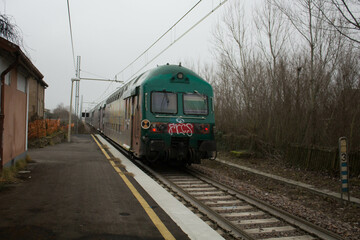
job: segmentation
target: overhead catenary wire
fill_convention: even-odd
[[[136,75],[137,74],[152,62],[182,38],[197,26],[208,17],[218,9],[225,4],[228,0],[223,0],[225,1],[220,2],[218,6],[214,8],[207,14],[197,22],[185,32],[178,38],[174,40],[174,41],[148,62],[141,68],[128,79],[129,80],[124,81],[123,85],[124,84],[125,84],[135,77]],[[132,65],[132,63],[133,63],[146,53],[151,48],[149,48],[145,51],[144,51],[142,55],[141,55],[135,60],[125,68],[121,71],[115,75],[115,77],[121,73],[126,69]],[[96,98],[99,99],[103,99],[100,101],[104,101],[107,97],[111,95],[113,93],[109,93],[106,97],[102,98],[105,95],[112,83],[111,83],[106,90],[102,93],[100,97]],[[167,32],[171,30],[170,28]],[[198,4],[200,1],[197,3]],[[155,45],[156,41],[154,44]]]
[[[200,0],[191,8],[176,22],[163,34],[152,44],[141,54],[129,64],[119,72],[115,75],[115,79],[116,79],[118,75],[122,73],[127,69],[140,58],[144,55],[157,43],[167,34],[183,19],[203,0]],[[107,94],[108,91],[112,83],[110,83],[104,92],[98,97],[96,101],[100,100],[98,99],[103,99],[100,101],[102,101],[112,94],[112,93]],[[106,97],[103,97],[104,96]]]
[[[67,0],[68,17],[69,24],[70,34],[71,40],[72,52],[73,58],[74,70],[76,74],[76,70],[75,55],[74,46],[73,39],[72,28],[71,19],[70,8],[69,4],[69,0]]]
[[[98,101],[102,102],[103,101],[112,94],[112,92],[108,93],[107,93],[110,88],[114,82],[113,82],[109,83],[109,84],[105,90],[100,96],[101,97],[99,97],[94,101],[96,102],[100,102]]]
[[[199,4],[202,0],[200,0],[190,9],[174,24],[163,34],[152,44],[142,53],[134,60],[119,72],[115,75],[115,77],[123,72],[139,59],[141,57],[145,54],[157,43],[168,33],[184,18]]]
[[[87,71],[81,69],[81,73],[82,72],[98,77],[104,79],[109,79],[105,77],[91,72]]]
[[[161,55],[178,41],[182,38],[188,33],[192,30],[203,21],[213,13],[219,8],[227,2],[229,0],[225,0],[221,2],[220,3],[217,7],[213,9],[207,14],[197,22],[185,32],[178,38],[176,39],[169,45],[164,49],[148,62],[141,68],[130,77],[125,83],[132,79],[134,77],[142,70],[157,58]]]

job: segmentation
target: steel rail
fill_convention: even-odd
[[[149,173],[159,180],[169,188],[188,202],[194,207],[196,208],[219,226],[230,233],[232,235],[237,238],[240,238],[248,240],[254,240],[254,238],[220,215],[188,193],[174,183],[167,179],[138,160],[136,160],[137,165],[142,167],[141,168]]]
[[[275,207],[265,202],[245,194],[241,193],[233,188],[225,185],[216,181],[211,179],[198,171],[187,169],[188,173],[200,179],[221,189],[225,190],[230,194],[235,196],[269,213],[270,214],[282,219],[287,222],[298,227],[299,228],[320,238],[326,240],[345,240],[345,239],[332,232],[329,231],[316,225],[301,218],[291,214],[281,209]]]

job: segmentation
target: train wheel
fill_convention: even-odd
[[[155,151],[151,152],[149,151],[146,155],[146,160],[150,163],[154,163],[158,161],[161,154],[160,152],[153,152]]]
[[[214,152],[207,152],[207,154],[209,158],[209,160],[216,160],[217,156],[218,151],[217,153],[217,151],[212,151]]]

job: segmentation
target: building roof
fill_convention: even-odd
[[[18,45],[15,44],[1,37],[0,38],[0,49],[4,50],[14,56],[19,56],[20,58],[20,64],[27,69],[32,76],[44,87],[48,87],[48,84],[43,80],[44,76],[42,74],[25,54]]]

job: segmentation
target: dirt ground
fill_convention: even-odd
[[[306,219],[312,222],[340,235],[346,239],[360,239],[360,205],[356,204],[345,204],[340,201],[333,198],[322,196],[295,186],[290,186],[280,182],[273,180],[213,161],[208,160],[204,160],[201,165],[193,165],[194,168],[212,176],[223,182],[249,194],[283,209],[293,214]],[[336,192],[340,192],[341,184],[339,177],[331,175],[325,172],[313,172],[290,167],[284,162],[278,160],[268,159],[242,159],[236,158],[227,153],[221,152],[218,157],[220,159],[283,177],[313,185],[320,189],[327,189]],[[360,180],[357,176],[350,179],[350,194],[354,197],[360,197]]]

